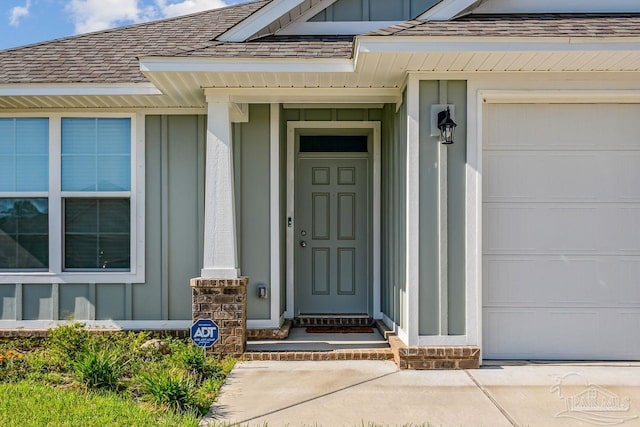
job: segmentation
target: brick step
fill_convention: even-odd
[[[391,349],[347,349],[343,350],[323,351],[292,351],[270,352],[244,352],[243,359],[249,361],[316,361],[357,360],[384,361],[388,360],[393,361],[394,357],[393,353]]]

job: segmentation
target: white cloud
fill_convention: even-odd
[[[170,17],[188,14],[210,9],[224,7],[229,4],[222,0],[184,0],[176,2],[173,2],[165,0],[156,0],[157,5],[160,10],[161,15],[164,17]]]
[[[23,6],[16,6],[10,9],[9,16],[9,24],[15,27],[19,26],[21,19],[29,16],[31,4],[31,0],[27,0],[26,4]]]
[[[149,0],[70,0],[66,7],[75,26],[76,33],[82,33],[102,30],[119,25],[142,22],[155,19],[177,16],[226,6],[239,1],[219,0],[153,0],[155,4],[150,4]]]
[[[131,23],[136,23],[149,18],[145,13],[146,10],[138,7],[138,0],[70,0],[65,9],[71,14],[71,18],[74,23],[76,32],[81,33],[103,30],[120,24]]]

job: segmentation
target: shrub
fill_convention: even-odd
[[[66,325],[55,328],[50,331],[47,337],[47,343],[52,352],[61,358],[72,361],[77,361],[80,355],[84,354],[88,348],[90,340],[90,335],[82,323],[73,323],[75,324]]]
[[[195,389],[196,385],[194,380],[190,377],[176,370],[163,370],[140,374],[141,389],[147,399],[157,404],[166,406],[175,411],[184,411],[182,412],[196,411],[201,412],[201,408],[197,401]]]
[[[122,366],[118,357],[106,351],[97,351],[93,349],[88,349],[74,364],[75,372],[77,380],[89,388],[94,389],[100,389],[117,390],[119,382],[119,376],[122,370]]]
[[[0,382],[15,382],[24,379],[28,373],[28,366],[27,361],[22,354],[13,350],[8,350],[0,353]]]
[[[187,344],[182,346],[176,355],[182,367],[188,371],[200,382],[207,378],[218,379],[224,375],[222,366],[220,364],[217,359],[206,356],[204,350],[191,344]]]

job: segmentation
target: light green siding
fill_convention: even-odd
[[[420,324],[419,333],[423,335],[439,335],[439,302],[438,269],[439,262],[438,245],[438,149],[437,138],[431,137],[430,113],[431,105],[439,103],[439,81],[421,81],[420,86],[420,210],[420,243],[419,252],[420,266],[419,270],[420,286],[419,292]]]
[[[467,88],[466,81],[448,81],[448,102],[456,106],[456,119],[457,125],[455,143],[448,148],[448,287],[449,335],[461,335],[466,333],[466,277],[465,273],[466,257],[466,223],[465,219],[466,201],[466,185],[467,119],[466,115],[467,107]]]
[[[234,161],[236,208],[236,217],[239,263],[242,275],[249,277],[247,301],[247,318],[253,320],[270,318],[270,298],[273,293],[271,289],[270,266],[270,105],[250,105],[249,122],[234,125]],[[257,295],[258,285],[266,285],[269,290],[269,299],[260,299]]]
[[[441,0],[339,0],[334,3],[311,19],[312,22],[339,21],[404,21],[413,19]]]
[[[420,323],[419,334],[424,335],[439,335],[439,295],[438,272],[439,259],[438,246],[438,147],[437,137],[431,137],[431,105],[440,103],[440,81],[421,81],[420,86],[420,255],[420,284],[419,299]],[[465,334],[465,209],[466,129],[466,81],[449,81],[446,86],[448,92],[443,95],[449,104],[455,104],[455,120],[457,124],[455,143],[448,147],[448,322],[448,334],[453,335]]]
[[[406,275],[404,266],[406,265],[406,147],[407,134],[406,104],[403,104],[399,111],[395,112],[395,105],[387,105],[384,110],[384,118],[382,126],[381,171],[382,238],[381,247],[381,311],[402,328],[406,312]]]
[[[63,284],[59,286],[59,320],[65,320],[69,319],[80,320],[88,320],[91,314],[90,307],[89,292],[88,285],[70,284]]]
[[[2,284],[0,287],[0,320],[15,320],[17,316],[16,309],[17,309],[16,302],[16,285],[12,284]]]
[[[23,319],[24,320],[52,319],[53,314],[52,295],[52,286],[50,285],[32,284],[34,285],[22,285]]]
[[[126,299],[125,292],[125,284],[101,284],[96,286],[96,307],[95,314],[96,320],[122,319],[126,319],[125,310]]]
[[[133,320],[191,320],[191,290],[189,286],[189,279],[199,276],[202,263],[202,241],[204,210],[204,156],[206,128],[206,116],[147,116],[146,134],[146,283],[132,285],[131,307]],[[96,305],[100,307],[100,285],[96,285],[97,291]],[[128,302],[124,301],[125,309]]]
[[[202,237],[203,229],[201,225],[203,214],[200,210],[200,202],[204,196],[204,165],[201,161],[204,157],[205,138],[203,132],[206,125],[205,118],[193,116],[174,116],[169,118],[167,127],[168,135],[168,145],[167,150],[168,162],[167,179],[168,185],[166,219],[166,232],[168,239],[165,245],[168,256],[163,262],[168,262],[168,285],[169,319],[191,319],[191,291],[189,280],[200,275],[202,260]]]

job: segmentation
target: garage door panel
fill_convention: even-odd
[[[591,152],[587,153],[571,152],[499,152],[485,152],[484,161],[485,173],[483,183],[484,201],[489,202],[519,201],[532,202],[549,202],[564,201],[579,202],[600,201],[617,202],[640,201],[640,171],[637,167],[640,163],[640,153],[627,151],[619,152]]]
[[[485,358],[594,359],[640,359],[640,224],[640,104],[557,104],[487,105],[484,124],[482,176],[483,208],[482,214],[483,274],[483,350]]]
[[[483,211],[484,225],[483,250],[485,254],[543,254],[548,253],[577,254],[602,254],[621,255],[640,254],[640,206],[601,204],[485,204]]]
[[[488,106],[485,127],[486,131],[485,150],[529,149],[534,150],[576,149],[580,150],[601,149],[605,143],[608,150],[638,148],[640,137],[640,122],[638,118],[638,106],[633,104],[623,105],[603,105],[585,104],[581,105],[545,104],[495,104]],[[509,124],[518,124],[510,127]]]
[[[613,292],[615,293],[618,302],[622,305],[640,305],[640,259],[634,256],[633,258],[620,259],[620,267],[619,282],[609,284],[615,288]],[[640,330],[640,326],[637,330]]]
[[[634,304],[640,308],[640,298],[624,299],[638,290],[638,284],[631,275],[640,271],[640,260],[620,260],[614,257],[578,257],[556,256],[534,256],[527,258],[508,256],[486,256],[483,277],[484,288],[483,303],[486,307],[581,307],[588,306],[599,307],[606,306],[615,307],[626,300],[629,306]],[[626,281],[627,286],[618,286]]]
[[[618,154],[616,157],[618,161],[616,168],[619,173],[616,175],[618,192],[619,196],[622,201],[627,200],[627,201],[636,202],[640,201],[640,166],[640,152],[623,152]]]
[[[504,354],[513,357],[524,356],[529,355],[536,350],[529,325],[536,326],[537,313],[533,310],[495,310],[489,309],[484,311],[484,329],[493,331],[488,336],[486,333],[483,339],[485,349],[483,356],[485,358],[494,358],[498,355]]]
[[[484,349],[483,357],[487,359],[529,358],[560,359],[613,359],[628,360],[637,359],[640,349],[640,339],[629,339],[628,331],[640,329],[640,313],[636,312],[619,313],[612,309],[571,309],[567,310],[549,309],[518,311],[503,309],[487,309],[484,316],[485,331],[491,328],[492,332],[484,335]]]

